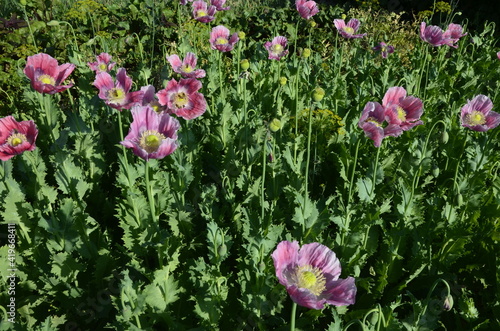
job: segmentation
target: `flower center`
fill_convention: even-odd
[[[25,135],[20,133],[15,133],[8,137],[7,142],[10,146],[15,147],[21,144],[26,141],[27,141],[27,139]]]
[[[42,82],[44,84],[55,85],[55,79],[49,75],[42,75],[38,77],[38,80]]]
[[[369,122],[374,124],[378,127],[381,127],[382,123],[381,123],[376,119],[372,117],[368,117],[366,120],[366,122]]]
[[[139,144],[148,154],[150,154],[157,151],[163,139],[165,139],[164,135],[155,130],[148,130],[143,132],[140,139]]]
[[[219,37],[220,38],[217,38],[215,43],[217,44],[215,45],[223,45],[228,44],[228,39],[223,37]]]
[[[181,68],[183,72],[187,73],[191,73],[194,69],[194,68],[187,64],[185,66],[184,64]]]
[[[350,35],[352,35],[354,33],[354,29],[351,27],[346,26],[345,28],[344,26],[344,32],[345,32]]]
[[[179,92],[181,93],[176,93],[174,97],[174,104],[176,108],[184,108],[187,104],[189,99],[187,94],[184,92]]]
[[[312,293],[318,297],[325,289],[326,280],[321,270],[318,268],[313,267],[309,265],[305,265],[297,267],[295,277],[296,275],[296,282],[298,287],[308,289]]]
[[[104,63],[100,63],[98,67],[99,71],[103,72],[107,71],[107,65]]]
[[[271,52],[274,54],[280,54],[282,53],[284,49],[282,45],[278,44],[273,44],[271,48]]]
[[[196,17],[198,18],[207,16],[207,12],[203,10],[198,10],[196,13]]]
[[[485,115],[482,113],[478,111],[475,110],[465,116],[465,121],[468,125],[473,126],[480,125],[484,125],[486,122]]]
[[[397,106],[396,110],[397,112],[397,116],[399,120],[403,122],[406,121],[406,111],[402,108],[403,107]]]
[[[119,88],[111,88],[107,93],[107,97],[109,102],[116,103],[122,101],[125,97],[125,92],[123,89]]]

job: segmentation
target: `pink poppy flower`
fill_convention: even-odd
[[[500,61],[500,50],[498,53],[497,51],[497,56]]]
[[[201,0],[197,0],[192,3],[192,11],[193,17],[194,19],[203,23],[207,23],[212,21],[215,19],[216,7],[211,5],[212,6],[208,6],[208,5],[205,1]]]
[[[197,59],[196,55],[194,53],[188,52],[185,57],[183,61],[180,60],[179,56],[175,54],[173,55],[167,56],[167,60],[172,65],[173,71],[180,74],[185,78],[201,78],[205,77],[206,73],[203,69],[196,69]]]
[[[96,56],[96,58],[97,62],[89,62],[87,63],[91,70],[97,72],[95,73],[104,72],[110,72],[112,69],[116,64],[116,62],[111,62],[112,56],[107,53],[104,52]]]
[[[211,0],[211,5],[215,7],[217,11],[222,11],[229,10],[231,6],[223,7],[226,1],[227,0]]]
[[[42,53],[41,53],[28,57],[26,66],[24,72],[31,82],[32,88],[40,93],[54,94],[65,90],[73,86],[73,82],[67,85],[61,85],[62,82],[67,79],[69,75],[73,72],[75,66],[74,64],[66,63],[59,66],[58,61],[47,54]]]
[[[500,114],[492,111],[493,105],[492,101],[486,96],[482,95],[476,95],[472,100],[467,102],[467,104],[462,107],[461,112],[461,125],[475,131],[483,132],[492,129],[496,127],[500,124]]]
[[[319,12],[318,6],[317,5],[315,1],[300,0],[296,0],[295,5],[296,3],[296,8],[299,13],[300,16],[305,19],[309,19],[313,16]]]
[[[155,92],[155,87],[151,85],[148,85],[140,88],[143,93],[142,103],[143,107],[148,105],[152,107],[155,112],[160,113],[167,110],[167,106],[162,106],[159,102]]]
[[[99,89],[99,98],[105,101],[106,104],[111,107],[120,110],[125,109],[129,109],[136,104],[141,103],[144,91],[129,92],[132,86],[132,79],[127,74],[125,68],[120,68],[117,73],[116,78],[116,84],[113,80],[110,74],[106,72],[101,72],[97,74],[93,85]]]
[[[264,44],[264,46],[267,50],[269,54],[268,60],[269,59],[280,60],[282,57],[288,54],[288,50],[284,49],[287,47],[287,38],[282,36],[276,36],[270,43],[269,41]]]
[[[188,1],[191,2],[193,2],[193,0],[180,0],[180,4],[182,5],[186,5]]]
[[[202,86],[201,82],[193,78],[189,78],[187,79],[182,79],[178,82],[174,79],[168,82],[166,88],[161,90],[156,94],[161,105],[166,105],[170,112],[187,120],[193,119],[202,115],[206,110],[207,104],[203,94],[197,92]]]
[[[383,98],[382,105],[385,110],[385,114],[386,120],[391,124],[399,125],[404,132],[414,127],[423,123],[420,119],[423,112],[423,104],[420,99],[412,96],[406,96],[406,90],[402,87],[390,87]]]
[[[443,33],[443,37],[446,41],[447,39],[446,45],[456,48],[459,46],[456,44],[460,38],[466,35],[467,35],[467,33],[463,33],[463,29],[462,26],[457,24],[452,23],[448,25],[448,29]]]
[[[360,24],[359,20],[355,19],[350,19],[347,25],[343,19],[336,19],[335,18],[334,23],[336,27],[339,32],[343,37],[351,39],[354,38],[361,38],[367,35],[365,34],[367,33],[361,34],[355,34],[359,28]]]
[[[426,26],[426,22],[422,22],[420,28],[420,39],[436,47],[448,44],[451,42],[451,39],[445,37],[443,30],[437,26]]]
[[[362,114],[358,123],[358,127],[362,129],[367,137],[373,141],[375,147],[380,147],[383,139],[388,136],[392,136],[396,137],[402,134],[403,130],[399,125],[389,124],[384,127],[386,115],[385,114],[385,108],[377,102],[368,102],[362,112]]]
[[[238,33],[233,33],[230,37],[230,31],[225,26],[220,25],[213,28],[211,32],[209,41],[212,49],[217,50],[224,52],[231,51],[234,47],[236,43],[239,40]]]
[[[38,133],[35,123],[32,121],[25,121],[17,122],[11,115],[0,119],[0,160],[6,161],[14,156],[22,153],[25,151],[31,151],[36,148],[35,143]]]
[[[357,291],[354,278],[340,279],[341,268],[340,263],[334,252],[327,247],[318,243],[314,243],[306,244],[299,248],[298,242],[281,241],[278,245],[276,249],[272,254],[277,277],[280,283],[285,286],[292,300],[299,305],[312,309],[323,309],[325,304],[331,304],[337,306],[341,306],[354,304]]]
[[[132,148],[134,154],[148,161],[150,159],[160,159],[174,152],[177,147],[177,131],[180,127],[178,120],[165,113],[158,114],[149,106],[134,106],[131,110],[133,118],[128,134],[121,143],[124,147]]]
[[[388,45],[384,42],[380,42],[378,46],[373,47],[372,49],[376,51],[380,51],[381,53],[382,58],[387,58],[388,54],[390,54],[394,52],[394,47],[390,45]]]

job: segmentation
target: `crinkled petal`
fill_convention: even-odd
[[[385,107],[389,106],[391,104],[395,104],[395,105],[399,104],[401,99],[406,97],[407,92],[406,91],[403,87],[391,87],[386,92],[382,101],[382,106]]]
[[[327,289],[322,293],[320,297],[326,301],[326,303],[338,306],[350,305],[355,303],[355,299],[357,291],[355,283],[355,279],[352,277],[348,277],[347,279],[343,279],[333,280],[327,282],[326,287]]]
[[[340,262],[333,251],[328,248],[328,247],[318,243],[310,243],[302,246],[299,251],[298,258],[299,258],[298,263],[300,265],[310,265],[316,268],[319,268],[322,272],[331,275],[335,280],[340,275],[341,269]]]
[[[277,247],[271,256],[272,256],[277,277],[280,283],[286,287],[290,286],[289,281],[285,274],[284,274],[286,270],[293,270],[297,266],[298,260],[299,245],[297,241],[290,242],[288,241],[281,241],[277,246]]]

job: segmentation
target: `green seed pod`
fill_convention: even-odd
[[[242,70],[246,70],[245,71],[249,69],[250,64],[248,60],[247,59],[243,59],[242,61],[241,59],[240,65]]]
[[[269,127],[272,132],[276,132],[280,130],[282,126],[281,121],[275,118],[276,119],[273,119],[269,125]]]
[[[449,135],[447,131],[445,129],[442,133],[441,137],[441,141],[444,145],[445,144],[449,141]]]
[[[259,271],[262,273],[264,272],[266,267],[265,263],[261,261],[258,266]]]
[[[307,48],[306,48],[304,49],[303,49],[302,53],[302,57],[304,58],[308,58],[311,54],[311,49]]]
[[[375,312],[371,313],[370,324],[372,325],[376,325],[378,323],[379,319],[379,312],[377,311],[373,311]]]
[[[316,102],[320,102],[323,98],[325,94],[325,93],[324,89],[318,87],[313,91],[313,95],[312,96],[314,101]]]
[[[59,21],[55,20],[52,20],[46,23],[48,26],[59,26],[60,22],[59,24]]]
[[[458,206],[464,205],[463,204],[463,198],[462,194],[459,193],[457,196],[457,202]]]
[[[26,4],[26,0],[20,0],[19,2],[23,7],[26,6],[27,2]]]
[[[310,26],[314,28],[315,26],[316,28],[317,23],[315,21],[311,20],[312,21],[309,21]]]
[[[246,37],[246,36],[245,32],[241,31],[239,33],[238,31],[238,36],[240,40],[244,40]]]
[[[279,82],[281,86],[282,86],[286,85],[287,82],[287,78],[285,77],[280,77]]]
[[[434,165],[433,164],[432,173],[433,177],[437,178],[439,176],[440,170],[438,166]]]
[[[218,252],[219,256],[225,256],[227,253],[227,246],[224,244],[223,244],[218,247]]]

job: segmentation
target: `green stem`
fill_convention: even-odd
[[[152,186],[149,179],[149,172],[150,166],[149,168],[149,163],[146,159],[145,164],[145,171],[146,187],[147,195],[149,203],[153,224],[156,224],[157,219],[155,207],[154,193],[152,191]]]
[[[266,159],[267,153],[267,132],[263,142],[262,165],[262,172],[261,193],[261,222],[265,221],[264,220],[265,212],[265,204],[264,206],[265,200],[265,185],[266,169],[267,163]],[[266,229],[264,230],[267,230],[267,226]]]
[[[297,304],[294,302],[293,301],[292,308],[291,316],[290,327],[290,331],[295,331],[295,322],[296,316]]]
[[[373,180],[371,189],[370,194],[369,196],[372,197],[376,184],[377,173],[378,169],[379,155],[384,143],[384,141],[382,141],[382,145],[378,148],[377,149],[376,157],[374,167]]]
[[[308,129],[307,150],[306,162],[305,175],[305,183],[303,207],[303,214],[305,217],[305,211],[307,206],[308,196],[308,189],[309,169],[310,163],[311,147],[310,149],[311,145],[312,119],[313,108],[313,104],[312,102],[309,110],[308,121]],[[305,224],[304,223],[302,224],[303,230],[303,234],[305,230]]]

